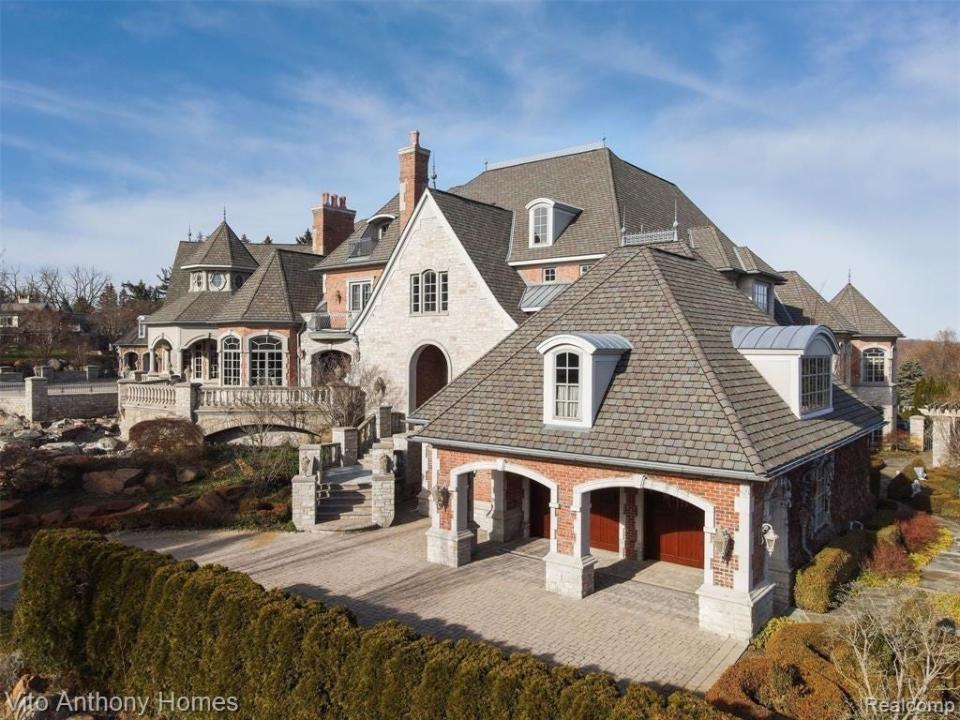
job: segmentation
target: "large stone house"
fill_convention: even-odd
[[[594,591],[594,565],[604,552],[626,560],[660,560],[697,569],[701,628],[746,640],[775,610],[789,603],[792,573],[829,537],[869,512],[874,502],[870,492],[867,436],[882,425],[882,418],[833,377],[832,365],[839,346],[831,330],[821,325],[780,326],[684,242],[646,243],[617,247],[568,289],[415,412],[426,424],[419,432],[431,496],[427,551],[430,561],[455,566],[468,562],[479,536],[499,542],[526,537],[543,537],[546,589],[578,598]]]

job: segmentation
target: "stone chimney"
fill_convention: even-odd
[[[356,211],[347,208],[346,197],[324,192],[322,196],[322,201],[321,205],[312,209],[313,217],[312,237],[313,241],[312,247],[315,254],[326,256],[333,252],[353,231]]]
[[[428,167],[430,151],[419,144],[419,131],[415,130],[410,133],[410,145],[399,150],[399,210],[400,228],[403,229],[410,218],[419,200],[428,184]]]

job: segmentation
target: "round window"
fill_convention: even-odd
[[[210,275],[209,283],[211,287],[215,290],[221,290],[225,285],[226,279],[223,273],[215,272]]]

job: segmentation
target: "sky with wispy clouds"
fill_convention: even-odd
[[[0,117],[3,261],[27,270],[41,264],[95,263],[120,280],[153,278],[189,230],[213,230],[224,210],[236,232],[288,242],[306,228],[322,191],[346,194],[361,216],[372,212],[396,190],[398,150],[414,127],[434,153],[440,188],[460,184],[480,171],[482,164],[605,139],[618,156],[675,182],[737,243],[749,245],[778,269],[799,271],[829,300],[848,276],[910,337],[928,337],[944,326],[960,326],[960,4],[488,3],[21,3],[5,0],[0,6]]]

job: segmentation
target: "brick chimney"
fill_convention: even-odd
[[[356,211],[346,207],[346,196],[340,196],[324,192],[322,196],[322,202],[320,206],[312,209],[313,217],[313,250],[315,254],[326,256],[333,252],[353,231]]]
[[[399,196],[400,228],[403,229],[410,218],[419,200],[428,184],[428,167],[430,151],[419,144],[419,131],[415,130],[410,133],[410,145],[399,150]]]

